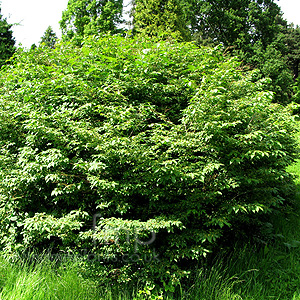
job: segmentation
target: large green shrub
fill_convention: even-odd
[[[0,179],[1,221],[0,225],[1,247],[8,253],[36,248],[41,250],[50,247],[55,251],[67,251],[84,254],[106,267],[111,277],[121,280],[129,280],[123,275],[128,272],[139,277],[157,276],[169,288],[169,279],[172,283],[186,274],[182,267],[189,262],[197,262],[219,243],[227,229],[240,230],[240,226],[251,219],[285,205],[285,196],[292,177],[284,170],[295,156],[294,124],[288,108],[272,103],[272,93],[264,90],[264,81],[253,83],[252,74],[243,72],[235,59],[226,59],[218,49],[198,48],[191,43],[178,43],[147,41],[115,36],[86,40],[82,48],[75,48],[70,44],[57,45],[55,49],[37,49],[26,52],[19,51],[14,60],[14,65],[9,65],[1,72],[0,127]]]

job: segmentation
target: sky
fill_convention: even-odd
[[[17,45],[22,44],[23,47],[29,48],[33,44],[39,45],[40,40],[48,26],[52,27],[57,36],[61,37],[61,31],[59,27],[59,20],[61,19],[62,11],[66,9],[67,7],[68,0],[0,0],[1,13],[7,20],[10,24],[18,24],[13,27],[14,36],[16,40]],[[289,24],[293,22],[296,25],[300,25],[300,0],[274,0],[282,9],[284,18],[288,20]],[[127,4],[129,0],[123,1]]]

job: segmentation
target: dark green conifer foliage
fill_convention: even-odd
[[[0,11],[0,66],[4,65],[10,57],[14,54],[15,50],[15,40],[13,36],[13,33],[11,29],[12,25],[8,23],[6,19],[1,15],[1,8]]]
[[[135,0],[134,17],[134,30],[138,33],[142,33],[149,36],[153,36],[168,37],[171,35],[179,40],[190,40],[190,35],[185,22],[183,12],[180,3],[176,0]]]
[[[49,26],[46,30],[42,38],[41,37],[41,42],[40,44],[50,48],[54,48],[55,44],[57,40],[58,39],[56,34],[53,30],[51,26]]]
[[[289,64],[289,66],[292,70],[295,81],[299,76],[300,56],[300,27],[294,27],[292,23],[286,30],[285,35],[286,56],[287,56]]]

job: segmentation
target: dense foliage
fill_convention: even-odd
[[[133,22],[134,26],[134,30],[138,33],[144,34],[148,36],[160,36],[160,38],[166,38],[171,35],[175,38],[179,40],[186,40],[186,41],[190,39],[190,33],[185,22],[182,8],[178,0],[146,0],[148,1],[140,0],[136,0],[134,7],[134,18]]]
[[[13,37],[13,33],[11,29],[12,25],[8,23],[6,19],[1,15],[1,8],[0,10],[0,67],[5,64],[7,63],[7,62],[11,57],[14,53],[16,49],[15,48],[15,40]]]
[[[185,0],[180,2],[185,9],[186,18],[196,39],[200,42],[210,41],[212,43],[221,43],[228,47],[236,47],[243,50],[250,50],[252,45],[259,41],[262,43],[265,49],[271,43],[279,32],[278,19],[281,13],[280,7],[272,0],[211,0]]]
[[[185,275],[181,263],[197,262],[216,246],[228,229],[240,230],[242,224],[252,222],[262,214],[284,206],[292,178],[284,169],[292,162],[296,152],[293,121],[288,108],[272,103],[272,93],[265,90],[266,81],[252,82],[256,74],[243,71],[236,59],[225,58],[219,49],[198,48],[191,43],[159,42],[108,36],[85,40],[81,49],[69,44],[57,44],[55,49],[39,48],[26,52],[19,51],[14,60],[14,65],[7,66],[1,71],[0,127],[0,237],[1,247],[7,254],[32,249],[47,249],[50,245],[53,251],[68,251],[92,255],[109,267],[109,275],[124,281],[122,270],[140,277],[158,277],[168,290],[168,283]]]
[[[96,35],[100,33],[107,32],[115,33],[118,31],[117,26],[121,21],[123,6],[123,0],[69,0],[67,8],[64,12],[63,10],[62,18],[60,22],[60,26],[62,30],[64,39],[69,40],[73,38],[81,39],[84,35]]]
[[[300,39],[299,30],[292,25],[288,25],[287,21],[283,19],[281,10],[275,0],[228,0],[224,1],[214,0],[135,0],[130,2],[132,5],[131,14],[133,18],[133,34],[151,37],[155,36],[165,41],[171,37],[180,41],[195,40],[197,44],[214,46],[221,44],[225,47],[227,52],[234,56],[238,56],[245,66],[251,69],[258,69],[257,79],[268,77],[270,81],[267,88],[274,93],[273,101],[284,104],[294,101],[300,101],[295,95],[294,80],[298,77],[300,56],[298,44]],[[63,39],[77,41],[77,45],[81,44],[83,36],[96,35],[104,32],[108,33],[125,32],[126,30],[120,28],[122,11],[124,1],[118,0],[110,1],[70,0],[60,22],[63,33]]]
[[[284,52],[288,59],[288,62],[289,66],[293,71],[293,76],[295,80],[297,79],[299,75],[300,57],[300,28],[299,26],[293,27],[295,26],[291,25],[286,28],[284,32],[283,41],[285,46],[285,50]]]
[[[132,14],[135,33],[151,36],[158,36],[162,39],[168,39],[170,35],[180,40],[194,40],[200,45],[206,45],[215,46],[221,43],[231,55],[238,56],[245,66],[252,69],[257,68],[260,72],[256,78],[270,78],[269,89],[274,92],[273,101],[284,104],[289,103],[294,99],[298,101],[293,90],[294,79],[298,77],[300,56],[298,48],[299,40],[298,29],[288,24],[282,17],[281,9],[274,0],[216,0],[167,0],[160,1],[146,0],[135,0],[133,4]]]

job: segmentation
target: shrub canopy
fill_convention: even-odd
[[[292,177],[284,170],[294,159],[296,152],[293,120],[287,107],[272,103],[272,93],[264,90],[264,81],[252,82],[253,73],[247,73],[240,69],[237,60],[224,57],[219,49],[198,48],[191,43],[175,43],[127,39],[117,36],[85,40],[81,49],[67,43],[56,45],[55,49],[39,48],[26,52],[18,51],[13,64],[5,67],[0,74],[1,93],[0,100],[0,193],[1,213],[0,234],[1,247],[8,253],[36,248],[79,252],[85,249],[90,253],[96,254],[110,266],[110,270],[129,270],[138,276],[154,274],[167,284],[165,279],[186,274],[181,270],[182,262],[198,261],[218,243],[228,228],[239,230],[239,226],[254,217],[283,206]],[[142,257],[155,252],[160,262],[147,263]],[[124,255],[136,255],[134,261],[124,259]],[[116,271],[114,275],[123,281],[122,273]]]

